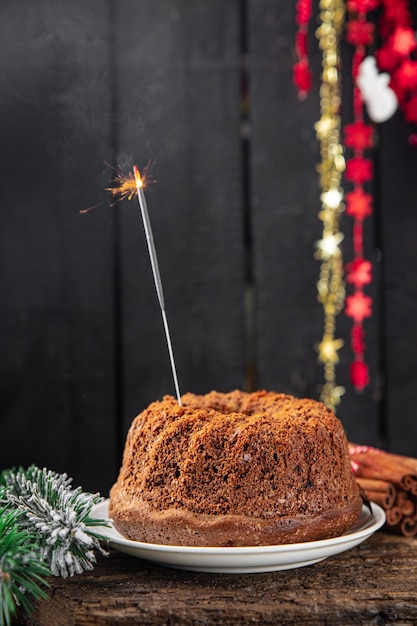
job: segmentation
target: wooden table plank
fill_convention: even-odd
[[[337,626],[351,624],[412,624],[417,622],[417,541],[382,532],[378,533],[359,546],[315,565],[297,569],[263,574],[218,574],[196,573],[165,568],[113,551],[107,559],[101,557],[94,571],[68,580],[52,579],[51,599],[38,605],[33,618],[25,623],[31,626],[113,625],[118,623],[124,626],[165,624],[208,625],[221,623],[230,626],[249,624],[322,624]]]

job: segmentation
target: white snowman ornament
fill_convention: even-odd
[[[368,56],[362,62],[359,67],[357,79],[357,85],[359,88],[369,116],[372,121],[376,123],[384,122],[390,118],[394,114],[398,107],[398,101],[395,93],[389,86],[390,77],[388,73],[379,73],[377,68],[375,56]]]

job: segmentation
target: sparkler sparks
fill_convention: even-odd
[[[115,171],[116,175],[110,180],[111,186],[104,189],[109,192],[111,197],[108,204],[111,208],[118,203],[126,199],[131,200],[138,195],[138,179],[140,182],[139,187],[146,187],[156,181],[150,179],[150,173],[151,162],[150,160],[143,170],[141,175],[135,165],[134,174],[130,171],[126,173],[121,167],[115,168],[108,163],[105,164]],[[103,201],[86,209],[80,210],[80,214],[85,214],[94,209],[107,203],[107,201]]]
[[[136,182],[132,173],[130,172],[126,175],[119,172],[112,181],[114,184],[114,186],[106,188],[106,192],[107,190],[115,200],[109,204],[113,207],[116,203],[126,199],[130,200],[136,196],[137,192]]]

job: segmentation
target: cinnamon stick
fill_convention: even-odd
[[[413,495],[417,495],[417,480],[414,476],[406,475],[403,478],[401,483],[405,490],[410,491]]]
[[[349,450],[351,459],[355,464],[355,476],[363,478],[376,478],[401,485],[404,489],[417,492],[417,466],[415,471],[404,461],[404,457],[396,455],[374,448],[349,444]]]
[[[364,490],[369,500],[374,502],[383,508],[388,509],[392,507],[396,500],[396,490],[393,484],[390,482],[383,480],[368,478],[357,477],[357,482]]]
[[[381,506],[385,510],[386,518],[386,528],[408,537],[417,536],[417,459],[391,453],[375,448],[349,443],[349,451],[353,470],[359,484],[364,490],[367,497]],[[391,490],[387,485],[391,485]]]
[[[385,511],[386,517],[386,524],[389,526],[395,526],[399,525],[403,517],[400,507],[394,506],[389,509]]]
[[[406,467],[409,469],[409,473],[412,474],[417,475],[417,460],[416,458],[408,457],[403,455],[399,455],[394,453],[386,453],[384,454],[389,454],[392,458],[393,460]]]
[[[417,518],[414,516],[410,517],[405,517],[400,523],[400,529],[402,534],[407,537],[413,537],[417,535]]]
[[[402,535],[406,537],[415,537],[417,534],[417,520],[415,516],[411,516],[409,517],[404,517],[398,524],[391,526],[386,525],[386,529],[394,533]]]
[[[396,492],[395,504],[401,511],[404,516],[411,516],[415,514],[416,508],[415,503],[408,495],[405,491],[400,490]]]

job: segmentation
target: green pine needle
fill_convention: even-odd
[[[0,626],[10,626],[19,604],[29,614],[32,609],[32,600],[47,599],[47,594],[43,588],[49,586],[42,576],[50,576],[50,570],[39,558],[35,538],[26,531],[19,528],[18,522],[20,515],[16,511],[0,508]]]
[[[19,604],[28,614],[32,609],[32,602],[48,597],[44,587],[50,586],[42,577],[52,575],[65,577],[91,570],[96,562],[95,551],[107,554],[100,545],[100,540],[107,541],[94,527],[109,526],[108,520],[91,518],[92,507],[103,499],[97,494],[90,494],[71,487],[72,480],[66,475],[32,465],[26,471],[22,468],[3,471],[0,475],[0,626],[10,626]]]
[[[107,520],[90,518],[92,507],[103,499],[97,494],[84,493],[81,488],[71,489],[72,480],[65,474],[59,474],[50,470],[30,466],[27,470],[21,469],[4,471],[0,477],[0,504],[7,505],[17,512],[21,528],[32,532],[36,535],[42,559],[47,563],[53,575],[65,577],[91,570],[96,562],[95,549],[105,554],[99,543],[106,539],[90,527],[109,526]]]

